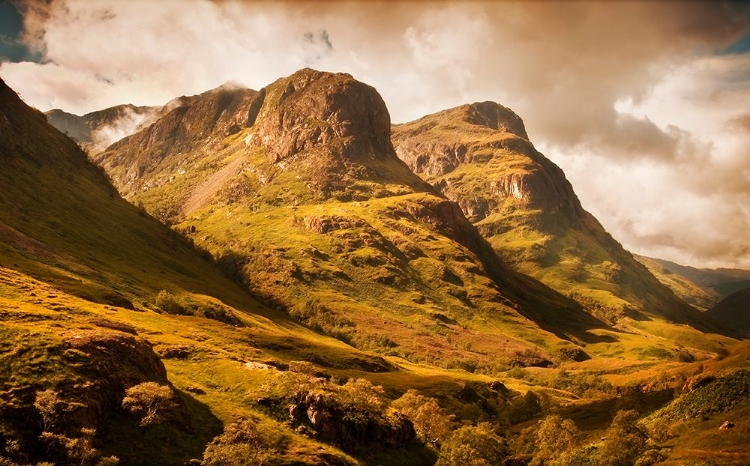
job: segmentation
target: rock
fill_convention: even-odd
[[[258,370],[271,370],[275,371],[278,370],[277,368],[268,364],[259,362],[251,361],[248,362],[244,364],[245,369]]]
[[[729,421],[725,421],[719,428],[719,430],[729,430],[735,427],[735,424]]]
[[[167,377],[166,369],[148,342],[138,337],[117,332],[93,331],[76,331],[64,335],[66,350],[64,356],[68,361],[87,382],[74,387],[63,389],[62,393],[66,401],[80,403],[80,407],[65,414],[65,420],[60,424],[68,426],[74,430],[79,427],[95,427],[103,424],[120,408],[126,389],[144,382],[156,382],[162,385],[171,385]],[[179,406],[169,422],[185,431],[192,428],[184,401],[178,397]]]
[[[337,446],[346,451],[353,451],[363,447],[376,447],[393,449],[399,448],[412,442],[416,437],[413,425],[409,419],[399,415],[387,419],[378,414],[363,412],[350,412],[343,409],[334,398],[326,394],[315,394],[303,393],[298,395],[298,401],[288,407],[289,419],[298,430],[302,427],[309,426],[309,431],[302,429],[301,432],[308,432],[318,440]]]
[[[89,319],[89,323],[90,323],[99,327],[112,329],[133,335],[137,335],[136,329],[130,325],[124,323],[111,321],[111,320],[100,318],[96,318],[92,319]]]

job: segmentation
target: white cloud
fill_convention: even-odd
[[[160,105],[178,95],[198,93],[232,80],[257,89],[304,66],[348,73],[377,88],[390,108],[393,121],[402,122],[470,101],[495,100],[515,110],[525,121],[530,138],[564,169],[584,203],[627,248],[697,265],[737,265],[750,268],[750,260],[740,254],[750,243],[741,230],[748,225],[748,154],[750,147],[750,55],[718,56],[712,54],[748,31],[747,6],[737,3],[683,2],[522,2],[244,2],[174,1],[152,2],[53,0],[49,4],[28,0],[26,20],[27,39],[44,52],[45,63],[0,63],[0,75],[30,103],[44,110],[56,107],[80,114],[119,104]]]

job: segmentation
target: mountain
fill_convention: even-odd
[[[80,116],[56,109],[45,112],[47,119],[50,124],[76,141],[89,152],[100,152],[112,143],[134,132],[142,126],[147,126],[159,112],[160,107],[135,106],[128,104],[124,104],[93,112]]]
[[[706,312],[710,316],[719,321],[740,330],[746,335],[750,335],[750,288],[746,288],[728,295],[713,307]]]
[[[150,126],[116,143],[96,158],[126,197],[186,233],[259,294],[302,321],[357,346],[418,360],[426,359],[447,366],[465,360],[485,364],[498,355],[526,364],[545,361],[570,344],[564,340],[598,339],[586,331],[607,326],[583,312],[581,306],[505,266],[455,204],[441,197],[397,158],[390,141],[390,116],[378,92],[348,75],[302,70],[257,92],[245,89],[222,89],[209,92],[173,110]],[[529,344],[529,335],[535,335],[536,344]]]
[[[482,102],[456,107],[394,127],[392,139],[398,155],[413,171],[421,176],[449,199],[454,200],[501,257],[521,272],[537,278],[545,284],[591,308],[596,315],[615,324],[625,318],[642,321],[655,317],[704,329],[716,328],[697,311],[675,296],[609,234],[593,216],[584,210],[562,170],[536,150],[529,140],[522,120],[510,110],[494,102]]]
[[[655,446],[662,431],[683,460],[730,451],[738,462],[747,459],[745,436],[724,435],[716,423],[728,416],[740,426],[747,420],[746,373],[729,371],[748,366],[748,344],[653,317],[620,331],[589,315],[579,304],[508,268],[457,207],[407,169],[390,144],[390,120],[376,90],[345,75],[302,70],[257,92],[235,87],[177,99],[159,111],[157,119],[117,145],[100,162],[122,155],[108,167],[140,208],[126,202],[75,142],[51,126],[0,81],[0,365],[0,464],[161,464],[428,465],[451,461],[458,450],[472,462],[526,464],[549,457],[536,443],[549,443],[564,415],[563,434],[581,440],[557,453],[599,465],[627,424],[617,409],[635,407],[644,415],[666,407],[649,433]],[[681,431],[686,421],[700,429],[700,439],[710,438],[714,447],[697,451],[694,430]],[[685,403],[701,418],[672,420]],[[624,453],[661,458],[667,449]],[[165,213],[173,228],[160,223],[146,211]],[[147,146],[149,158],[136,150],[136,144]],[[129,171],[128,164],[141,164],[143,170]],[[727,401],[706,411],[716,398]]]
[[[717,292],[711,289],[702,287],[684,276],[674,272],[662,264],[660,260],[648,258],[644,256],[634,255],[637,260],[647,267],[650,272],[663,284],[671,290],[681,299],[701,311],[704,311],[711,308],[721,300],[722,296]]]
[[[741,269],[730,269],[726,268],[710,269],[701,269],[682,265],[662,259],[648,258],[673,273],[682,276],[698,285],[716,293],[721,297],[725,297],[735,292],[746,288],[750,288],[750,271]]]
[[[76,143],[48,124],[45,115],[29,107],[0,79],[0,275],[0,463],[9,464],[49,461],[58,464],[93,464],[98,457],[118,456],[122,464],[182,464],[202,455],[207,443],[233,421],[234,415],[257,417],[261,412],[243,402],[248,392],[273,378],[270,363],[285,369],[293,360],[314,359],[321,369],[330,367],[362,373],[392,371],[395,367],[378,356],[365,353],[295,323],[286,315],[262,305],[222,273],[205,252],[120,197],[101,169],[91,163]],[[261,430],[296,437],[275,454],[282,461],[294,461],[298,464],[349,464],[341,450],[316,443],[269,419]],[[169,399],[157,401],[170,409],[146,421],[158,424],[152,428],[133,415],[146,408],[125,411],[126,390],[144,385],[140,397],[159,392]],[[384,443],[392,433],[385,426],[377,432]],[[265,373],[252,367],[269,367]]]

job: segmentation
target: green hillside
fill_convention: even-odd
[[[647,267],[652,274],[663,284],[671,290],[681,299],[699,310],[704,311],[716,305],[721,299],[721,295],[712,289],[703,287],[695,283],[686,277],[674,272],[665,266],[659,261],[643,256],[633,255],[637,260]]]
[[[0,465],[43,465],[333,465],[534,464],[613,464],[623,458],[678,458],[697,459],[690,432],[659,412],[696,380],[726,374],[748,365],[747,345],[731,338],[672,323],[663,316],[598,318],[577,302],[508,267],[457,206],[419,178],[397,157],[390,141],[390,119],[378,92],[346,75],[302,70],[257,92],[230,86],[173,101],[162,109],[153,124],[118,142],[98,158],[109,174],[90,163],[80,149],[0,82],[0,361]],[[659,417],[676,430],[665,445],[659,432],[639,426]],[[720,444],[744,458],[743,434],[739,430]],[[108,174],[131,202],[123,200],[109,181]],[[705,424],[701,439],[714,435],[712,424]],[[741,402],[725,413],[743,412]]]
[[[392,138],[398,155],[416,172],[448,198],[454,200],[501,257],[521,272],[537,278],[547,285],[587,306],[596,316],[623,328],[656,318],[707,330],[717,328],[697,311],[678,298],[603,229],[597,220],[583,209],[571,186],[560,169],[536,150],[528,138],[522,120],[510,110],[492,102],[483,102],[453,108],[395,127]]]

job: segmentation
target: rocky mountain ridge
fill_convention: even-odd
[[[48,122],[56,128],[78,142],[89,153],[99,153],[112,143],[146,126],[156,118],[159,112],[160,107],[136,106],[128,104],[114,106],[103,110],[96,111],[80,116],[66,112],[60,109],[55,109],[45,112]]]
[[[509,109],[492,102],[480,102],[450,109],[394,127],[393,139],[397,154],[416,172],[448,198],[458,203],[466,215],[502,257],[521,271],[592,308],[597,315],[614,323],[626,316],[635,317],[644,313],[709,329],[712,324],[658,282],[650,272],[605,231],[596,219],[584,210],[562,170],[536,150],[528,138],[521,119]]]
[[[183,152],[182,146],[163,145],[171,150],[162,156],[148,158],[150,168],[141,174],[142,192],[133,192],[121,175],[140,163],[131,157],[163,121],[112,146],[100,159],[122,192],[156,214],[171,212],[171,222],[234,269],[250,287],[310,324],[339,335],[361,347],[369,347],[390,325],[400,329],[387,337],[393,347],[419,345],[425,340],[453,357],[464,352],[432,338],[419,338],[404,320],[419,320],[418,315],[437,315],[451,323],[471,318],[467,310],[477,308],[490,319],[508,319],[538,326],[566,339],[589,328],[605,325],[583,312],[581,307],[535,281],[506,268],[458,208],[415,175],[398,159],[390,141],[390,116],[377,91],[345,74],[325,73],[307,69],[277,81],[258,92],[254,101],[238,112],[246,126],[228,136],[211,152],[206,134],[192,132],[194,151]],[[369,321],[376,315],[388,316],[380,325]],[[513,343],[533,354],[534,350],[517,340]],[[390,314],[396,308],[402,317]],[[367,312],[353,310],[365,306]]]

